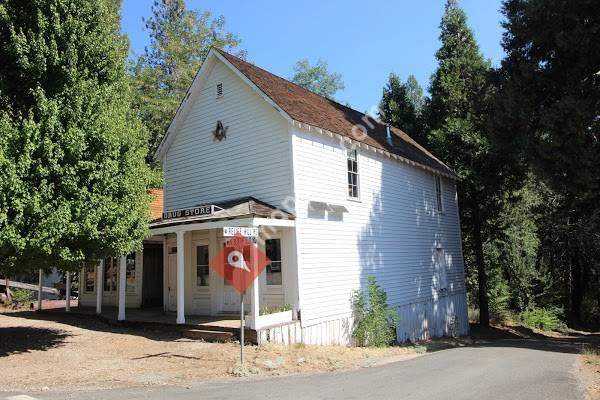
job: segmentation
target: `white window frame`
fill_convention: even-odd
[[[444,214],[444,210],[443,183],[442,176],[438,174],[434,174],[433,184],[434,188],[434,197],[435,211],[440,214]]]
[[[104,260],[103,279],[103,283],[102,288],[104,293],[108,295],[113,295],[119,292],[119,259],[116,257],[106,257]],[[108,271],[109,273],[109,266],[107,262],[108,260],[111,266],[110,269],[114,268],[114,273],[115,285],[113,289],[109,291],[109,285],[107,285],[107,280],[109,276]]]
[[[265,241],[265,245],[264,252],[266,255],[266,241],[269,240],[277,240],[279,241],[280,261],[279,259],[280,267],[281,283],[279,284],[269,284],[267,280],[268,270],[267,272],[268,265],[265,269],[265,285],[272,288],[275,287],[275,288],[284,286],[283,285],[284,279],[283,275],[284,265],[283,258],[284,260],[283,250],[282,245],[283,247],[283,240],[279,237],[272,237],[266,240]]]
[[[346,195],[348,200],[355,201],[360,201],[361,190],[360,185],[360,175],[359,156],[359,152],[357,148],[353,147],[347,147],[345,152],[346,180]],[[349,174],[356,174],[356,196],[352,196],[349,191],[351,183],[349,179]],[[355,156],[356,171],[350,171],[348,166],[348,162],[350,159],[350,152],[354,152]]]
[[[138,252],[134,252],[126,256],[126,266],[125,264],[126,271],[125,286],[127,294],[137,294],[138,289],[139,273],[139,268]],[[133,284],[128,284],[128,277],[129,273],[128,266],[128,260],[133,258],[134,264],[133,263],[134,269],[133,268],[134,276]],[[120,264],[120,259],[116,256],[115,259]]]
[[[83,292],[88,293],[96,293],[96,291],[98,287],[98,268],[97,264],[93,266],[93,277],[94,275],[93,282],[93,288],[90,292],[88,289],[87,283],[88,273],[88,267],[91,267],[91,265],[84,266],[83,269],[83,273],[84,277],[83,282]]]

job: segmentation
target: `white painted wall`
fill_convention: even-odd
[[[165,209],[169,210],[248,196],[252,196],[279,207],[285,197],[291,194],[290,163],[289,157],[290,139],[286,120],[225,65],[216,61],[192,97],[191,109],[181,122],[179,130],[166,154],[164,162]],[[213,135],[218,119],[228,128],[225,139],[220,142],[214,139]],[[223,97],[216,98],[216,83],[223,83]]]
[[[366,285],[367,277],[372,274],[388,294],[388,304],[399,307],[422,302],[436,301],[443,296],[464,295],[464,272],[455,184],[451,179],[443,179],[443,196],[444,214],[436,211],[433,173],[397,161],[363,148],[359,148],[360,200],[347,200],[346,150],[337,139],[296,129],[293,134],[295,183],[300,275],[300,304],[303,327],[351,316],[351,296],[353,290]],[[438,242],[443,247],[447,263],[448,291],[444,295],[435,288],[434,253]],[[317,201],[346,206],[348,213],[343,213],[343,220],[327,214],[309,213],[309,201]],[[467,317],[461,308],[459,315]],[[466,302],[461,302],[460,307],[466,307]]]

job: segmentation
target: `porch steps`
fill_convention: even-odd
[[[237,335],[233,332],[216,330],[212,329],[183,329],[182,332],[182,336],[186,338],[197,340],[203,340],[209,342],[231,342],[235,340]]]

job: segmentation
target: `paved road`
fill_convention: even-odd
[[[575,375],[576,345],[565,342],[550,343],[543,341],[503,340],[487,345],[444,350],[425,355],[411,360],[341,373],[266,379],[236,379],[200,384],[189,387],[169,387],[146,389],[65,393],[50,392],[30,394],[36,398],[69,400],[108,400],[162,399],[175,400],[220,399],[296,399],[399,399],[424,400],[447,399],[574,400],[583,399],[583,388]]]

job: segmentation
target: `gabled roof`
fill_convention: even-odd
[[[255,89],[266,101],[280,108],[285,117],[300,125],[305,125],[345,137],[364,144],[370,147],[396,156],[425,168],[456,178],[455,173],[442,162],[398,128],[390,127],[391,141],[388,141],[386,124],[355,110],[312,92],[304,88],[241,59],[220,49],[212,48],[206,61],[213,55],[225,62],[241,77]],[[181,119],[192,89],[190,88],[157,152],[157,159],[162,155],[167,148],[176,128],[175,122]],[[202,67],[191,86],[193,87],[200,78]]]
[[[387,140],[386,123],[365,116],[365,114],[314,93],[304,88],[241,59],[222,50],[215,49],[220,54],[253,83],[294,120],[315,127],[319,128],[351,138],[375,148],[383,150],[447,174],[454,176],[453,171],[400,129],[391,126],[392,140],[390,144]],[[366,130],[367,136],[355,139],[353,133],[353,128],[358,125],[363,126]]]

